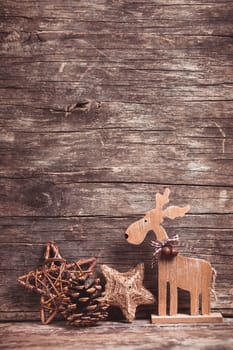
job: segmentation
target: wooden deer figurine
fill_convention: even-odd
[[[166,316],[167,308],[167,284],[170,283],[170,304],[169,313],[171,317],[177,315],[178,307],[178,287],[190,293],[190,314],[193,316],[199,315],[199,297],[201,294],[201,315],[210,315],[210,295],[213,270],[210,263],[201,259],[187,257],[179,255],[169,259],[160,255],[158,259],[158,316]],[[168,240],[168,236],[165,230],[162,226],[163,221],[165,217],[172,219],[184,216],[190,208],[189,206],[183,208],[174,206],[170,206],[164,209],[164,207],[169,201],[170,190],[166,187],[164,194],[156,193],[156,207],[148,212],[143,218],[130,225],[126,231],[125,237],[129,243],[138,244],[142,243],[149,231],[153,231],[156,235],[156,239],[160,241]],[[212,314],[215,316],[210,322],[220,322],[221,316],[216,318],[216,314]],[[196,320],[201,318],[196,316],[195,322],[205,322]]]

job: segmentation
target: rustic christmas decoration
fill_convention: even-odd
[[[158,255],[159,253],[162,258],[172,258],[176,256],[179,252],[178,251],[173,245],[179,242],[179,238],[176,234],[173,238],[164,240],[162,241],[157,240],[155,241],[151,241],[151,245],[153,248],[154,249],[152,263],[152,267],[154,267],[156,260],[157,262]]]
[[[157,239],[156,243],[152,243],[155,250],[155,257],[160,251],[161,253],[158,257],[158,316],[152,315],[152,322],[157,323],[209,322],[222,322],[222,317],[220,313],[214,314],[210,313],[210,296],[211,288],[215,280],[215,272],[210,263],[204,260],[177,255],[178,251],[172,251],[171,239],[169,239],[165,230],[161,225],[165,217],[172,219],[183,216],[190,208],[189,206],[181,208],[175,206],[171,206],[164,209],[164,206],[169,203],[169,198],[170,190],[167,188],[162,196],[159,192],[156,195],[156,207],[148,212],[143,218],[130,225],[126,232],[125,236],[128,242],[134,244],[140,244],[145,238],[149,231],[153,231]],[[177,315],[178,305],[178,288],[184,289],[190,293],[190,312],[191,316],[181,316]],[[170,286],[170,301],[169,310],[170,316],[166,316],[167,308],[167,286],[168,282]],[[201,295],[201,316],[199,313],[199,298]]]
[[[151,304],[155,303],[155,299],[152,293],[143,287],[144,269],[144,264],[140,263],[134,268],[126,272],[122,273],[106,265],[102,265],[101,268],[106,280],[105,292],[106,294],[104,298],[105,302],[110,305],[119,307],[122,311],[123,314],[128,321],[132,322],[135,316],[136,309],[138,305],[147,304]]]
[[[99,321],[104,320],[107,316],[107,310],[109,306],[103,301],[104,292],[102,292],[102,287],[100,283],[100,279],[90,276],[86,277],[84,273],[83,275],[79,277],[72,280],[68,288],[64,292],[63,296],[61,298],[60,303],[58,309],[71,325],[76,326],[88,326],[95,325]]]
[[[70,324],[78,326],[83,326],[95,324],[98,321],[103,319],[107,316],[106,312],[107,306],[103,301],[103,294],[99,279],[93,278],[93,269],[96,264],[96,258],[83,259],[69,264],[60,255],[56,242],[49,242],[46,246],[43,266],[18,278],[19,283],[32,291],[34,291],[41,296],[40,302],[41,306],[41,323],[46,324],[51,322],[58,312],[62,314],[67,319]]]

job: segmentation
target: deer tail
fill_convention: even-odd
[[[216,284],[217,273],[216,269],[212,267],[212,279],[211,288],[211,292],[214,296],[216,302],[218,300],[215,288]]]

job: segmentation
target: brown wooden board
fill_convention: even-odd
[[[150,324],[149,320],[137,320],[130,324],[121,322],[102,322],[99,326],[79,329],[76,327],[66,327],[62,321],[45,326],[37,322],[0,323],[1,345],[1,349],[7,349],[11,350],[20,349],[49,349],[47,350],[60,349],[69,350],[78,347],[88,350],[96,349],[98,350],[103,349],[103,343],[106,350],[119,349],[174,350],[178,349],[185,350],[190,350],[197,348],[201,350],[210,349],[217,349],[232,350],[233,343],[232,334],[233,328],[232,319],[224,319],[223,323],[215,324],[200,324],[196,325],[188,324],[184,325],[180,324],[160,325]]]
[[[175,205],[189,204],[192,209],[184,219],[163,222],[168,235],[177,234],[190,246],[181,248],[182,255],[207,259],[218,272],[216,287],[218,301],[212,300],[212,308],[226,315],[233,315],[232,271],[233,267],[233,167],[232,156],[233,144],[232,91],[233,77],[232,56],[233,2],[226,0],[213,1],[209,0],[107,1],[44,0],[38,2],[5,0],[0,3],[0,241],[0,320],[38,319],[38,299],[24,291],[17,283],[17,277],[42,263],[45,244],[52,239],[58,242],[62,255],[74,260],[96,256],[100,264],[107,264],[123,273],[141,262],[145,263],[145,286],[157,296],[156,271],[151,272],[151,251],[148,240],[139,247],[129,245],[123,237],[125,229],[153,206],[155,193],[170,187]],[[147,316],[157,310],[146,308],[138,311],[137,316]],[[180,295],[182,308],[187,309],[188,300],[186,295]]]

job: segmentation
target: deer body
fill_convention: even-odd
[[[210,314],[210,295],[212,275],[212,268],[209,262],[201,259],[192,258],[179,255],[171,259],[167,259],[162,256],[159,257],[158,264],[158,313],[160,317],[166,315],[167,309],[167,284],[170,283],[170,306],[169,311],[170,315],[176,315],[178,308],[178,288],[188,291],[190,294],[190,311],[191,315],[197,315],[199,312],[199,297],[201,294],[201,310],[202,314]],[[140,244],[145,238],[148,232],[152,230],[155,234],[157,239],[161,241],[168,239],[166,232],[161,225],[165,216],[171,219],[181,216],[184,216],[189,209],[189,207],[182,208],[173,206],[163,209],[163,206],[169,202],[169,196],[170,190],[166,189],[163,195],[159,194],[156,194],[156,207],[150,211],[141,219],[130,225],[126,232],[125,236],[128,242],[134,244]]]
[[[167,291],[167,283],[170,283],[170,302],[169,315],[176,315],[178,310],[177,300],[178,302],[178,287],[190,293],[190,315],[198,315],[199,311],[199,295],[202,295],[202,302],[201,306],[202,314],[210,314],[210,289],[212,277],[212,269],[210,264],[205,260],[186,257],[178,255],[172,259],[159,259],[158,266],[158,276],[159,280],[158,289],[158,312],[160,316],[166,315],[167,309],[166,301]]]

